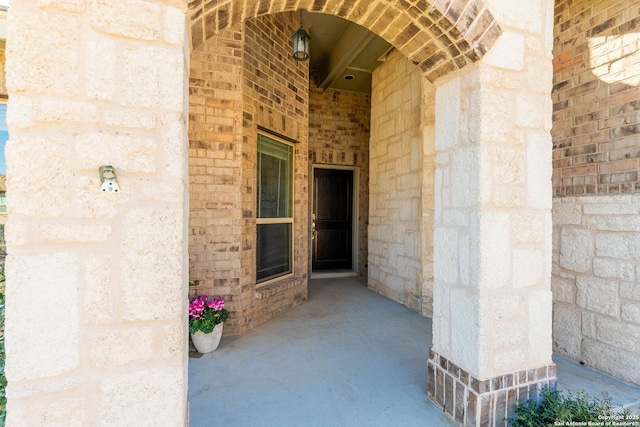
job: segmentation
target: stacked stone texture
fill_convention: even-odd
[[[434,103],[435,92],[433,86],[423,79],[422,73],[398,52],[394,51],[386,58],[384,63],[374,71],[372,90],[370,161],[371,175],[370,179],[369,274],[369,286],[378,292],[424,315],[432,315],[433,263],[432,237],[433,223],[433,189],[435,170],[435,154],[433,137],[434,111],[426,107]]]
[[[7,41],[7,88],[10,96],[8,118],[11,140],[7,145],[9,217],[6,236],[9,255],[6,262],[7,288],[6,327],[7,425],[137,425],[143,420],[150,425],[184,425],[186,421],[186,293],[187,271],[185,263],[186,127],[184,117],[186,30],[184,1],[128,2],[126,12],[118,0],[17,1],[11,3]],[[101,193],[98,169],[103,165],[115,165],[121,192]]]

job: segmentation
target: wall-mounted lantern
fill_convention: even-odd
[[[309,46],[310,38],[309,34],[305,31],[303,27],[302,14],[302,9],[300,12],[300,28],[292,35],[293,41],[293,52],[292,56],[295,60],[300,61],[305,61],[309,59]]]

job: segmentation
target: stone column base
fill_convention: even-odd
[[[505,418],[514,416],[514,406],[520,400],[524,400],[538,395],[538,390],[547,387],[555,389],[557,385],[555,364],[536,369],[521,371],[482,381],[476,379],[450,361],[436,353],[431,348],[428,363],[428,396],[456,421],[462,426],[469,427],[508,427]]]

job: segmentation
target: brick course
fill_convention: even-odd
[[[309,165],[357,166],[359,175],[359,213],[357,230],[359,243],[358,264],[352,268],[362,277],[367,277],[368,232],[369,180],[369,148],[371,99],[369,95],[334,91],[330,90],[322,91],[311,80],[310,85],[309,127]],[[309,188],[313,188],[313,177],[310,171]]]
[[[586,194],[634,193],[640,191],[640,90],[638,86],[640,79],[637,27],[639,23],[640,4],[634,0],[593,2],[564,0],[555,3],[554,83],[552,97],[554,109],[552,134],[554,142],[553,163],[554,167],[553,186],[555,196],[568,196]]]
[[[305,300],[308,263],[307,241],[308,229],[308,100],[309,96],[307,63],[297,63],[289,58],[290,35],[298,28],[295,14],[279,14],[249,20],[213,36],[192,52],[190,86],[190,148],[189,153],[190,175],[190,276],[197,286],[191,289],[191,294],[207,294],[224,298],[231,313],[224,334],[237,334],[263,323],[278,313]],[[255,291],[255,276],[257,133],[259,128],[294,141],[295,196],[294,253],[295,278]]]

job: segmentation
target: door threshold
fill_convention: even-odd
[[[338,278],[345,277],[357,277],[357,272],[350,270],[328,270],[324,271],[312,271],[310,279]]]

